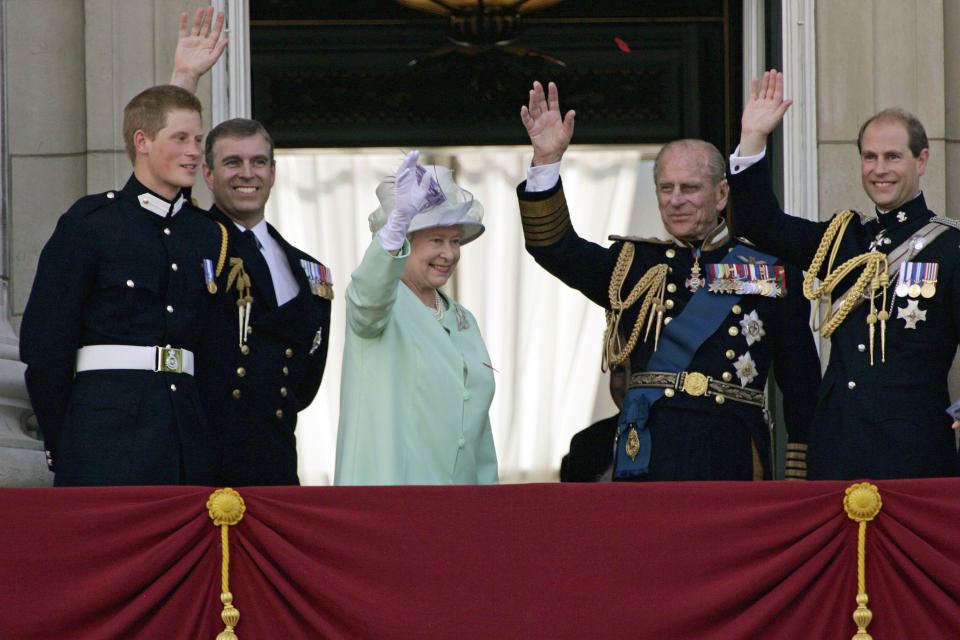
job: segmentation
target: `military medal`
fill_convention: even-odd
[[[215,275],[213,261],[210,259],[203,259],[203,271],[207,289],[209,293],[214,294],[217,292],[217,286],[215,280]]]
[[[908,262],[904,262],[900,264],[899,275],[897,284],[895,288],[895,295],[898,297],[907,297],[910,285],[909,274],[910,267],[912,263]]]
[[[706,284],[701,275],[701,269],[699,264],[700,250],[699,248],[695,249],[691,249],[694,257],[694,262],[689,276],[685,281],[685,285],[690,291],[694,293],[702,286]]]
[[[930,298],[934,296],[936,292],[936,286],[938,267],[938,263],[924,263],[924,272],[922,278],[923,283],[920,291],[920,295],[925,298]]]
[[[300,262],[304,271],[307,276],[312,294],[330,300],[334,298],[332,283],[332,275],[330,269],[323,265],[302,258]]]
[[[909,300],[906,307],[898,308],[898,312],[897,319],[905,319],[905,329],[917,329],[917,322],[926,321],[926,310],[918,309],[918,300]]]

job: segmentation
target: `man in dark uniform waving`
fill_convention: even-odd
[[[42,252],[21,327],[20,346],[28,391],[43,435],[55,485],[168,484],[212,484],[215,470],[214,442],[202,416],[194,374],[194,356],[213,309],[218,274],[223,267],[227,246],[226,231],[192,206],[187,193],[200,167],[202,131],[200,102],[180,87],[162,86],[148,89],[131,100],[124,109],[123,137],[134,172],[122,190],[83,197],[64,214]]]
[[[218,483],[230,486],[299,484],[295,430],[298,413],[312,402],[319,388],[326,362],[333,288],[331,272],[317,260],[289,243],[263,217],[275,176],[274,143],[266,129],[256,120],[237,118],[216,125],[206,138],[203,174],[215,201],[208,214],[230,230],[232,262],[240,258],[249,281],[231,300],[220,301],[214,339],[204,342],[197,374],[207,415],[218,435],[220,455]],[[186,14],[182,14],[172,82],[193,92],[200,76],[214,64],[224,50],[225,42],[219,39],[223,24],[223,13],[213,20],[213,7],[198,10],[188,32]]]
[[[863,123],[858,139],[863,189],[877,207],[872,215],[844,211],[821,223],[784,214],[773,192],[768,164],[764,159],[766,136],[780,123],[792,101],[783,99],[783,75],[773,69],[753,84],[743,115],[741,143],[730,159],[736,228],[762,249],[777,252],[785,261],[808,270],[808,294],[828,302],[820,333],[831,338],[830,361],[823,380],[809,443],[810,479],[838,479],[943,476],[956,474],[956,448],[946,409],[948,405],[947,374],[960,338],[960,237],[956,221],[939,217],[928,209],[919,186],[931,153],[923,126],[914,116],[900,109],[883,110]],[[813,287],[814,276],[821,278],[823,284]],[[839,268],[846,263],[855,267],[849,271]]]
[[[812,397],[819,382],[819,364],[803,314],[807,306],[800,293],[800,273],[775,265],[775,260],[733,240],[721,215],[728,200],[723,158],[711,144],[700,140],[680,140],[664,146],[656,160],[654,174],[662,220],[672,239],[666,241],[619,238],[609,249],[580,238],[573,229],[559,177],[559,163],[572,137],[574,112],[561,115],[556,87],[551,82],[547,94],[537,82],[520,114],[535,150],[527,181],[518,188],[526,249],[541,266],[609,311],[605,358],[610,367],[629,357],[632,375],[617,429],[613,480],[746,480],[772,477],[764,389],[771,363],[784,392],[784,406],[790,438],[787,477],[804,478],[803,458]],[[627,338],[625,345],[616,339],[619,327]]]

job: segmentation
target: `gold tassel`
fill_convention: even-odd
[[[882,500],[876,486],[867,482],[852,485],[845,490],[845,496],[843,501],[844,509],[850,519],[858,522],[857,566],[858,576],[858,594],[856,598],[857,607],[853,614],[853,618],[858,630],[851,640],[872,640],[872,636],[866,630],[872,619],[873,614],[866,606],[869,600],[866,592],[865,579],[865,542],[867,522],[874,519],[879,513],[882,507]]]
[[[241,521],[245,512],[245,504],[239,493],[230,488],[223,488],[213,492],[209,498],[206,505],[214,526],[219,526],[221,530],[222,563],[221,568],[222,590],[220,598],[223,605],[221,616],[226,628],[216,636],[216,640],[239,640],[234,630],[239,620],[239,612],[233,605],[233,596],[229,589],[229,546],[228,533],[229,527],[234,525]]]

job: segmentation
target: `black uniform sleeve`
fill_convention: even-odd
[[[595,303],[605,308],[609,307],[609,282],[619,253],[579,237],[572,227],[561,181],[549,191],[529,193],[525,192],[525,183],[521,183],[517,190],[526,249],[536,262],[567,285],[580,291]]]
[[[802,270],[808,269],[828,223],[815,222],[784,213],[774,193],[768,161],[764,159],[740,173],[728,176],[731,192],[733,226],[736,234],[745,237],[762,251],[778,256],[781,260]]]
[[[72,389],[77,349],[80,345],[84,305],[95,284],[98,258],[84,230],[82,213],[75,208],[61,217],[53,234],[41,252],[33,285],[22,321],[20,335],[20,357],[27,365],[25,379],[28,393],[48,450],[55,456]]]
[[[783,395],[783,408],[788,437],[788,463],[787,476],[791,476],[791,457],[797,462],[801,462],[805,478],[805,450],[817,400],[821,377],[820,361],[815,347],[813,335],[809,326],[811,304],[802,294],[802,279],[800,271],[788,268],[786,277],[787,293],[786,299],[779,305],[778,326],[774,334],[773,373]],[[801,464],[793,464],[794,469],[800,468]]]

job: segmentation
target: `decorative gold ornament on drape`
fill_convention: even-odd
[[[851,640],[872,640],[872,636],[866,630],[872,619],[872,612],[867,608],[868,598],[865,588],[865,540],[867,523],[878,515],[882,507],[882,502],[878,489],[875,485],[865,482],[850,486],[846,489],[843,503],[845,511],[849,518],[859,523],[857,551],[858,593],[856,599],[857,607],[853,614],[853,618],[858,628],[857,632]]]
[[[245,504],[239,493],[229,487],[213,491],[206,505],[214,526],[219,526],[221,530],[222,564],[221,568],[222,584],[221,601],[224,607],[221,616],[226,628],[216,636],[216,640],[239,640],[234,630],[239,620],[239,612],[233,605],[233,596],[229,589],[229,548],[228,533],[229,527],[234,525],[241,521],[245,512]]]

